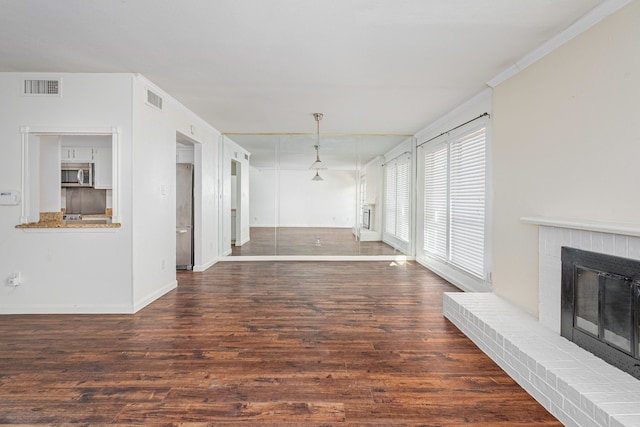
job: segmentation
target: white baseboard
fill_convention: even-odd
[[[403,255],[376,255],[366,256],[362,255],[346,256],[318,256],[314,255],[308,256],[304,255],[294,256],[246,256],[233,256],[219,259],[222,262],[236,262],[259,261],[332,261],[392,261],[401,263],[403,262],[416,260],[412,257]]]
[[[134,303],[134,313],[137,312],[148,305],[154,301],[177,287],[177,281],[173,280],[161,288],[155,291]]]
[[[453,285],[466,292],[491,292],[490,286],[483,284],[480,279],[476,279],[467,274],[460,271],[444,263],[434,259],[428,258],[420,258],[416,257],[416,261],[423,266],[453,284]]]
[[[380,232],[369,230],[362,230],[361,229],[359,238],[361,242],[380,241],[382,241],[382,233]]]
[[[57,305],[49,304],[29,304],[25,305],[0,305],[0,315],[17,314],[134,314],[134,307],[130,305],[120,305],[76,304],[61,304]]]
[[[151,294],[141,299],[133,305],[125,304],[39,304],[11,305],[0,305],[0,315],[5,314],[133,314],[170,291],[177,287],[177,281],[174,280]]]
[[[193,267],[193,271],[198,272],[202,272],[206,270],[217,263],[219,260],[218,258],[214,258],[214,259],[209,261],[204,264],[200,265],[194,265]]]
[[[351,225],[347,225],[325,224],[280,224],[276,226],[272,223],[267,225],[251,224],[250,227],[253,228],[280,228],[278,227],[285,228],[318,228],[341,229],[351,229],[354,227]]]

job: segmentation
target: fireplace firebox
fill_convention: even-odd
[[[615,366],[640,379],[640,261],[566,247],[562,247],[561,335]]]

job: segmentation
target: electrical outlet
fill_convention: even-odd
[[[165,261],[163,258],[161,261],[161,269],[164,270],[165,268]]]

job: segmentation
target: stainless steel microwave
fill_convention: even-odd
[[[94,187],[94,180],[93,163],[61,163],[61,187]]]

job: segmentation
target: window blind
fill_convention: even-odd
[[[452,142],[450,148],[450,246],[450,259],[451,263],[477,276],[482,277],[484,270],[484,238],[485,216],[485,129],[483,128],[465,135]]]
[[[409,241],[410,206],[410,166],[409,159],[403,159],[403,161],[398,163],[397,167],[396,190],[397,201],[396,208],[396,237],[397,237],[404,241]]]
[[[442,258],[447,259],[448,203],[448,190],[447,186],[448,178],[448,148],[446,145],[434,151],[426,152],[424,158],[424,166],[425,170],[424,177],[424,232],[423,247],[424,251],[428,252]]]
[[[360,221],[361,225],[365,223],[365,217],[364,217],[366,202],[366,176],[362,175],[360,178],[360,199],[359,203],[360,215]]]
[[[485,162],[486,128],[482,127],[469,130],[460,136],[448,141],[440,147],[426,152],[424,159],[424,238],[423,251],[444,259],[449,263],[469,273],[481,278],[484,274],[485,182]]]
[[[411,183],[411,157],[404,155],[399,158],[389,163],[385,167],[385,233],[389,234],[403,241],[408,242],[410,233],[411,209],[410,197]]]
[[[396,177],[397,165],[394,163],[385,166],[385,232],[391,234],[395,235],[396,225]]]

